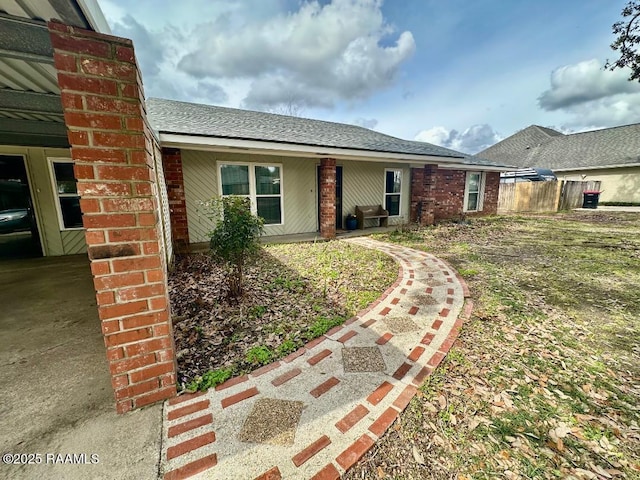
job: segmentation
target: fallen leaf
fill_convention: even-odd
[[[613,478],[606,470],[601,467],[597,465],[590,464],[590,466],[591,470],[595,472],[596,474],[601,475],[607,478]]]
[[[412,449],[412,453],[415,461],[419,464],[421,465],[425,465],[425,462],[424,457],[415,444]]]

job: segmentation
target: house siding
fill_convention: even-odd
[[[635,167],[608,169],[588,170],[580,170],[561,172],[556,172],[558,179],[563,180],[586,181],[601,181],[601,190],[600,201],[611,202],[640,202],[640,167]]]
[[[49,158],[71,158],[69,149],[26,148],[17,146],[0,146],[0,154],[24,156],[28,174],[33,204],[38,222],[38,226],[44,256],[56,256],[86,253],[86,246],[84,229],[72,230],[61,230],[58,215],[56,204],[58,200],[53,190],[49,162]]]
[[[218,195],[218,165],[222,162],[257,163],[282,164],[283,225],[265,226],[265,236],[313,232],[317,230],[316,163],[314,159],[208,152],[189,150],[182,150],[184,185],[190,243],[208,242],[208,233],[214,225],[206,216],[201,204],[211,198]]]
[[[218,166],[220,162],[260,163],[282,164],[283,217],[284,225],[265,226],[265,236],[318,232],[318,222],[317,169],[321,161],[308,158],[303,158],[210,152],[182,149],[181,154],[189,238],[191,243],[207,242],[212,223],[206,216],[201,204],[211,198],[218,195]],[[401,216],[389,218],[389,225],[406,223],[409,217],[410,199],[410,167],[391,163],[338,161],[336,165],[343,168],[343,221],[348,213],[355,213],[355,205],[384,205],[384,193],[385,169],[402,169]]]
[[[409,217],[411,180],[409,165],[405,166],[391,163],[358,162],[354,161],[343,161],[336,164],[343,167],[343,221],[347,214],[355,214],[355,206],[360,205],[384,205],[385,169],[402,169],[401,199],[400,216],[389,218],[389,226],[408,222]]]

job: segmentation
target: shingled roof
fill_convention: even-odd
[[[551,129],[533,125],[524,129],[477,154],[492,161],[525,167],[547,168],[556,171],[640,164],[640,124],[622,126],[566,135]]]
[[[318,120],[253,111],[153,98],[146,101],[148,118],[153,128],[160,133],[274,142],[290,144],[338,148],[399,154],[434,156],[464,164],[503,167],[488,160],[424,142],[410,141],[401,139],[358,126]]]

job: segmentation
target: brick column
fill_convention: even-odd
[[[53,48],[65,118],[81,203],[85,233],[101,323],[118,412],[123,412],[168,398],[176,394],[176,368],[166,282],[166,274],[160,234],[153,157],[154,139],[146,119],[142,85],[131,41],[51,22],[48,26]]]
[[[169,205],[172,234],[174,245],[178,250],[186,250],[189,244],[189,237],[187,215],[181,154],[181,150],[173,148],[162,148],[162,158]]]
[[[320,166],[320,233],[323,238],[335,238],[336,234],[336,177],[336,160],[329,158],[322,158]]]
[[[422,226],[434,224],[435,202],[435,191],[437,166],[431,165],[426,165],[422,168],[412,168],[411,173],[410,218],[411,222],[415,222]]]

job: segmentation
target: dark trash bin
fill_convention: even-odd
[[[596,209],[598,207],[600,191],[583,191],[583,203],[582,208]]]

